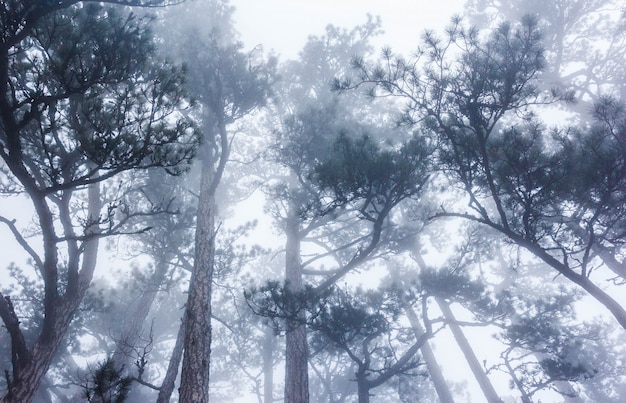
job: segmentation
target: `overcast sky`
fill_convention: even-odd
[[[266,51],[274,50],[281,55],[281,59],[295,58],[309,35],[319,35],[324,33],[324,27],[330,23],[338,26],[349,28],[365,22],[367,13],[381,17],[385,34],[376,44],[380,46],[389,44],[395,50],[406,55],[416,48],[421,34],[427,28],[441,30],[449,21],[451,16],[462,11],[463,0],[442,0],[436,1],[414,0],[231,0],[231,4],[236,7],[235,18],[237,30],[241,33],[241,38],[248,48],[262,43]]]

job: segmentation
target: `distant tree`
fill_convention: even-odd
[[[146,20],[102,4],[75,5],[76,1],[55,2],[8,2],[1,10],[3,29],[0,45],[0,123],[0,156],[2,160],[3,194],[21,192],[33,203],[41,248],[36,247],[19,230],[14,221],[4,216],[0,219],[12,231],[16,241],[30,257],[43,284],[42,319],[36,324],[37,339],[27,343],[22,330],[16,308],[10,296],[0,295],[0,314],[11,339],[12,372],[7,371],[7,388],[2,397],[2,402],[26,402],[32,399],[70,325],[91,282],[97,259],[98,239],[118,233],[121,223],[115,216],[115,205],[102,206],[103,189],[99,185],[125,171],[160,167],[171,173],[181,172],[194,153],[198,138],[189,121],[177,113],[188,104],[183,87],[184,75],[174,66],[153,60],[154,50]],[[104,2],[129,5],[160,4],[165,2],[112,1]],[[139,213],[131,209],[123,220],[131,219]]]
[[[509,374],[512,380],[511,384],[519,390],[524,402],[532,402],[532,396],[537,392],[544,389],[558,390],[555,384],[559,382],[581,382],[596,375],[600,368],[593,368],[596,361],[585,344],[592,343],[599,338],[599,327],[585,324],[577,326],[564,326],[563,322],[574,314],[571,308],[572,296],[568,293],[549,297],[543,296],[518,308],[519,314],[515,315],[499,338],[508,346],[501,354],[501,362],[494,367]],[[527,352],[533,352],[535,360],[528,360]],[[576,396],[575,391],[568,391],[571,398]]]
[[[568,105],[568,109],[572,108],[586,119],[590,105],[606,95],[614,95],[622,98],[626,98],[626,70],[621,62],[626,55],[626,28],[623,2],[616,0],[590,0],[582,3],[574,0],[564,0],[552,2],[548,4],[537,0],[500,2],[489,0],[467,0],[464,13],[471,22],[479,27],[493,27],[504,21],[517,21],[525,15],[531,15],[537,18],[542,30],[547,62],[546,69],[539,80],[545,89],[556,85],[574,92],[578,101],[576,105]]]
[[[365,135],[353,139],[345,133],[340,133],[334,143],[333,148],[313,170],[309,167],[309,178],[302,186],[316,196],[304,202],[294,203],[298,199],[289,201],[289,213],[294,226],[293,233],[287,234],[289,256],[296,262],[300,261],[299,243],[303,235],[327,237],[327,252],[323,252],[320,257],[333,256],[337,263],[337,268],[315,272],[321,280],[316,283],[313,293],[322,293],[350,272],[374,257],[384,243],[385,226],[394,207],[409,197],[417,197],[427,176],[426,171],[428,164],[429,147],[417,137],[399,150],[381,150],[371,138]],[[287,335],[304,326],[306,313],[294,299],[294,305],[281,307],[292,314],[283,313],[292,327],[286,330]],[[297,263],[298,271],[296,277],[290,278],[295,274],[290,271],[285,283],[286,292],[296,295],[305,289],[301,263]],[[300,230],[298,220],[311,214],[310,226]],[[323,223],[323,231],[333,230],[329,234],[313,232]],[[331,219],[334,215],[343,217],[335,225]],[[303,361],[303,350],[299,350],[298,359]],[[308,262],[312,264],[317,258],[313,258]]]
[[[442,269],[437,270],[427,266],[417,249],[412,254],[420,267],[418,277],[419,291],[423,301],[430,299],[434,300],[442,313],[441,321],[449,328],[468,365],[480,388],[488,402],[498,403],[502,401],[475,353],[473,348],[465,334],[461,325],[454,315],[451,305],[457,303],[482,316],[484,320],[483,327],[493,323],[493,316],[498,316],[502,314],[500,306],[494,303],[488,291],[483,283],[470,277],[468,269],[473,259],[468,257],[468,250],[475,241],[471,239],[465,239],[453,253]],[[434,323],[434,318],[428,320]]]
[[[359,108],[347,109],[330,91],[328,78],[339,72],[344,71],[352,55],[370,50],[369,39],[379,31],[379,22],[372,20],[351,30],[328,26],[324,37],[310,37],[298,60],[285,63],[280,72],[282,79],[276,87],[277,98],[268,117],[268,129],[275,134],[275,144],[268,156],[270,161],[276,163],[274,174],[264,178],[265,189],[273,200],[270,210],[285,236],[285,284],[293,294],[305,290],[305,266],[315,264],[320,258],[337,256],[342,259],[338,264],[342,265],[359,246],[345,242],[338,234],[342,227],[349,231],[355,220],[332,227],[327,225],[331,221],[330,216],[324,217],[309,214],[311,207],[319,203],[319,188],[309,183],[316,159],[327,157],[335,137],[342,128],[355,128],[355,122],[352,112]],[[289,402],[309,402],[307,329],[294,320],[293,327],[286,334],[285,400]],[[322,251],[310,259],[303,257],[302,246],[321,245]],[[323,276],[333,273],[323,270],[318,276]],[[361,102],[364,111],[369,108]]]
[[[337,289],[318,303],[322,306],[316,308],[308,326],[313,330],[313,349],[330,349],[348,356],[354,364],[359,403],[366,403],[370,401],[371,390],[383,385],[392,378],[402,375],[418,376],[415,371],[421,364],[417,353],[429,336],[427,333],[415,338],[410,331],[397,325],[397,321],[402,311],[398,293],[394,290],[386,291],[364,292],[356,289],[352,295]]]

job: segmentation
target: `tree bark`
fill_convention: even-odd
[[[461,328],[456,322],[456,320],[447,302],[441,298],[435,298],[446,320],[449,321],[448,325],[450,328],[456,341],[461,349],[465,358],[485,397],[489,403],[502,403],[502,401],[497,394],[490,381],[480,364]]]
[[[287,320],[286,345],[285,384],[284,399],[285,403],[309,403],[308,352],[307,333],[305,323],[305,314],[304,310],[298,310],[298,320]],[[289,292],[296,293],[303,290],[303,276],[300,258],[300,245],[299,218],[297,214],[297,207],[290,201],[290,207],[286,221],[286,244],[285,271],[286,287]]]
[[[172,393],[174,389],[179,367],[183,353],[184,342],[185,322],[184,316],[179,328],[174,348],[172,352],[166,373],[160,388],[156,403],[169,403]]]
[[[215,217],[216,211],[214,182],[215,178],[215,170],[212,159],[205,155],[202,161],[202,167],[200,193],[198,203],[195,242],[195,256],[192,275],[190,280],[188,297],[185,314],[185,326],[184,351],[181,374],[180,401],[184,403],[207,403],[209,398],[209,377],[211,333],[211,306],[212,282],[214,270],[215,236]]]

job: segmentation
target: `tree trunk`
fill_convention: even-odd
[[[427,366],[429,374],[441,403],[455,403],[447,383],[444,378],[442,372],[428,341],[427,339],[423,344],[420,349],[423,358]],[[424,335],[425,331],[422,327],[418,318],[415,312],[411,306],[406,306],[405,311],[417,339]]]
[[[169,261],[167,257],[162,256],[157,258],[156,267],[154,272],[141,292],[139,298],[135,303],[131,314],[126,319],[120,335],[116,341],[116,349],[112,357],[116,369],[121,372],[125,367],[128,371],[128,365],[135,347],[137,346],[142,334],[142,330],[160,287],[164,280],[169,266]]]
[[[169,403],[172,393],[174,389],[179,367],[181,362],[182,355],[183,355],[185,324],[184,316],[179,328],[174,348],[172,352],[166,373],[160,388],[156,403]]]
[[[198,204],[195,243],[195,256],[192,275],[190,280],[188,297],[185,314],[185,324],[184,351],[181,376],[180,399],[181,403],[207,403],[209,390],[210,347],[211,339],[211,308],[212,280],[214,271],[215,235],[215,217],[216,213],[214,180],[215,176],[214,166],[210,158],[204,156],[202,164],[202,176]]]
[[[298,310],[298,320],[287,321],[286,344],[285,385],[284,399],[285,403],[309,403],[308,378],[308,347],[304,311]],[[300,245],[299,218],[297,214],[297,207],[291,202],[289,216],[286,220],[286,256],[285,267],[286,289],[291,292],[298,292],[303,290],[303,277],[300,259]]]
[[[274,363],[273,359],[275,342],[275,336],[273,328],[269,326],[265,326],[265,331],[262,356],[263,358],[263,366],[264,388],[263,403],[273,403],[273,369]]]
[[[460,326],[456,324],[456,320],[447,302],[441,298],[435,298],[446,320],[449,321],[448,325],[450,328],[456,341],[461,349],[465,358],[483,393],[489,403],[502,403],[502,401],[497,394],[490,381],[480,364],[471,346],[465,336]]]
[[[572,270],[568,265],[558,260],[537,243],[528,240],[517,234],[512,231],[496,226],[491,225],[496,229],[527,250],[553,268],[569,280],[578,285],[586,291],[595,299],[607,308],[611,312],[622,328],[626,329],[626,311],[619,302],[594,283],[585,275]]]
[[[28,364],[14,369],[13,376],[5,394],[0,401],[3,403],[18,403],[31,402],[35,393],[39,387],[49,368],[55,353],[61,342],[77,309],[79,304],[73,304],[65,303],[57,309],[55,332],[49,334],[53,336],[44,340],[38,339],[31,351],[30,358]]]
[[[360,379],[357,381],[358,387],[358,402],[361,403],[369,403],[370,401],[370,396],[369,392],[370,388],[367,384],[367,380],[365,379]]]

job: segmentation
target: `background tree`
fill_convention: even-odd
[[[429,336],[425,334],[413,339],[414,335],[410,331],[397,325],[402,309],[397,290],[380,290],[369,292],[355,290],[355,295],[351,295],[340,289],[336,289],[328,297],[320,301],[321,308],[315,308],[315,314],[309,325],[313,332],[313,346],[317,350],[330,348],[346,355],[353,361],[354,374],[357,385],[359,403],[370,402],[371,390],[383,385],[392,378],[402,375],[418,376],[414,372],[420,365],[418,351]]]
[[[174,39],[185,46],[170,45],[167,52],[186,62],[190,78],[188,88],[199,103],[198,118],[203,135],[203,141],[199,153],[201,174],[196,225],[194,266],[189,285],[189,294],[185,315],[185,337],[181,379],[180,398],[185,401],[208,402],[211,331],[211,290],[215,261],[215,240],[217,228],[215,221],[217,216],[216,192],[229,158],[233,133],[228,129],[237,121],[265,103],[270,91],[273,65],[261,59],[257,52],[244,53],[241,45],[231,38],[232,27],[231,19],[232,9],[227,2],[218,1],[211,4],[215,24],[202,26],[192,24],[193,18],[176,18],[182,24],[176,33],[169,24],[167,38]],[[199,9],[189,8],[186,12],[197,13]]]
[[[546,69],[541,78],[542,86],[549,88],[556,85],[574,92],[578,101],[576,105],[568,105],[566,109],[572,109],[585,120],[591,105],[603,96],[612,95],[624,98],[625,71],[622,63],[626,50],[626,32],[624,28],[624,14],[622,2],[611,0],[597,0],[580,3],[576,1],[564,0],[553,2],[548,5],[538,1],[512,2],[504,3],[486,0],[468,0],[465,5],[464,13],[474,25],[482,27],[493,27],[504,21],[518,21],[525,15],[535,16],[541,26],[547,62]]]

